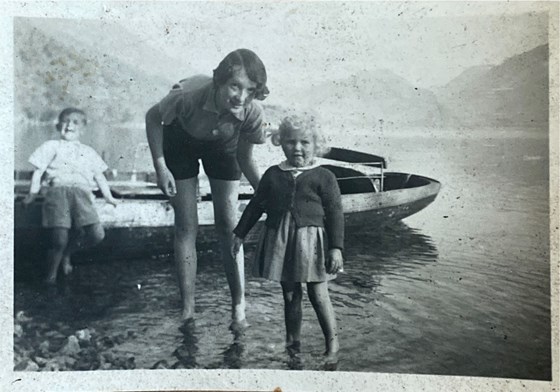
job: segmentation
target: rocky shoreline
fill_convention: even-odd
[[[109,370],[136,369],[135,357],[121,354],[117,349],[119,345],[136,337],[136,333],[130,330],[125,333],[112,336],[102,336],[93,328],[86,328],[74,331],[70,331],[60,323],[60,330],[52,330],[41,324],[31,323],[32,319],[26,316],[22,310],[14,316],[14,371],[55,371],[78,370]]]

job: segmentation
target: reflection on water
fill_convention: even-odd
[[[284,344],[283,304],[280,284],[251,278],[247,267],[248,280],[247,285],[248,316],[252,326],[241,334],[235,334],[227,330],[229,311],[228,289],[218,255],[211,249],[200,254],[197,282],[198,290],[196,322],[179,325],[178,320],[179,301],[171,259],[143,260],[117,260],[105,263],[79,263],[72,278],[49,290],[37,290],[38,282],[27,280],[16,282],[16,311],[22,309],[33,318],[27,326],[28,332],[37,331],[36,336],[30,338],[38,347],[45,331],[62,327],[68,335],[82,328],[93,328],[99,334],[111,336],[112,331],[121,330],[131,331],[137,338],[134,343],[126,342],[112,348],[112,352],[133,354],[137,368],[239,368],[322,369],[324,343],[316,317],[309,303],[304,302],[303,344],[301,349],[285,349]],[[377,291],[381,275],[395,274],[402,268],[411,269],[437,260],[437,250],[428,237],[402,223],[379,232],[362,230],[348,233],[345,271],[331,285],[331,294],[341,325],[368,327],[367,309],[371,303],[371,293]],[[353,370],[353,363],[360,363],[360,353],[347,352],[339,364],[346,370]],[[247,248],[248,260],[252,257],[254,245]]]
[[[544,379],[550,379],[550,280],[548,242],[548,160],[523,159],[527,156],[547,156],[548,147],[546,139],[509,137],[502,140],[483,141],[471,135],[459,143],[451,137],[434,141],[428,137],[386,139],[383,151],[371,150],[391,157],[392,169],[416,168],[407,170],[439,179],[443,185],[440,195],[427,209],[397,225],[378,231],[367,226],[347,231],[344,254],[346,271],[328,285],[338,322],[341,347],[338,370],[460,375]],[[302,343],[299,350],[286,350],[281,286],[249,276],[254,246],[247,246],[246,277],[247,316],[251,325],[242,336],[234,336],[228,329],[230,314],[229,291],[216,246],[199,248],[197,287],[196,323],[179,329],[180,300],[170,256],[151,259],[108,258],[105,262],[81,260],[71,279],[52,292],[41,290],[34,278],[15,280],[15,309],[29,317],[15,346],[31,351],[48,341],[53,352],[60,348],[67,336],[87,327],[114,344],[98,345],[104,356],[121,356],[138,368],[323,369],[324,342],[317,318],[307,298],[303,303]]]
[[[245,333],[233,332],[234,336],[233,341],[223,352],[223,368],[234,369],[241,369],[243,368],[245,353],[246,355],[246,348]]]
[[[352,301],[368,301],[368,295],[380,285],[379,276],[400,275],[405,270],[411,270],[424,264],[436,262],[438,256],[437,249],[429,237],[416,230],[409,227],[404,223],[400,222],[379,231],[374,229],[358,228],[348,230],[346,234],[347,238],[345,242],[345,256],[346,260],[345,273],[339,275],[336,281],[336,287],[337,291],[345,290],[350,302],[345,298],[339,299],[346,305],[352,307]]]
[[[172,354],[180,361],[171,367],[173,368],[181,368],[188,369],[197,368],[196,357],[198,350],[198,339],[195,333],[195,322],[191,319],[183,323],[179,329],[182,334],[182,343]]]

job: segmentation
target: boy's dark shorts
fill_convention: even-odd
[[[209,141],[202,141],[194,138],[181,128],[176,121],[173,124],[163,126],[163,145],[165,162],[176,180],[182,180],[196,177],[199,173],[199,160],[202,160],[205,172],[209,178],[232,181],[241,179],[241,171],[237,159],[237,153],[238,131],[230,138],[225,140]]]
[[[88,190],[76,187],[55,186],[48,188],[42,209],[42,226],[48,228],[77,228],[95,224],[100,222],[99,217],[93,203],[94,197],[93,193]]]

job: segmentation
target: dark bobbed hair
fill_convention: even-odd
[[[237,49],[227,55],[213,72],[213,80],[215,86],[220,86],[225,84],[234,74],[240,67],[244,68],[249,79],[257,84],[257,90],[254,99],[263,100],[268,96],[269,91],[266,85],[267,79],[266,69],[260,58],[252,51],[247,49]]]
[[[59,132],[61,129],[61,124],[64,119],[68,116],[74,113],[82,114],[80,115],[84,116],[84,123],[88,124],[87,123],[87,118],[86,114],[83,110],[73,107],[68,107],[64,109],[59,113],[58,118],[56,125],[56,128]]]

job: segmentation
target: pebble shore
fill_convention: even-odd
[[[32,319],[26,316],[21,310],[14,318],[14,371],[45,371],[131,369],[136,369],[135,357],[124,355],[116,350],[120,344],[136,338],[136,334],[132,331],[112,336],[101,336],[92,328],[86,328],[74,331],[60,330],[49,330],[40,325],[31,327]]]

